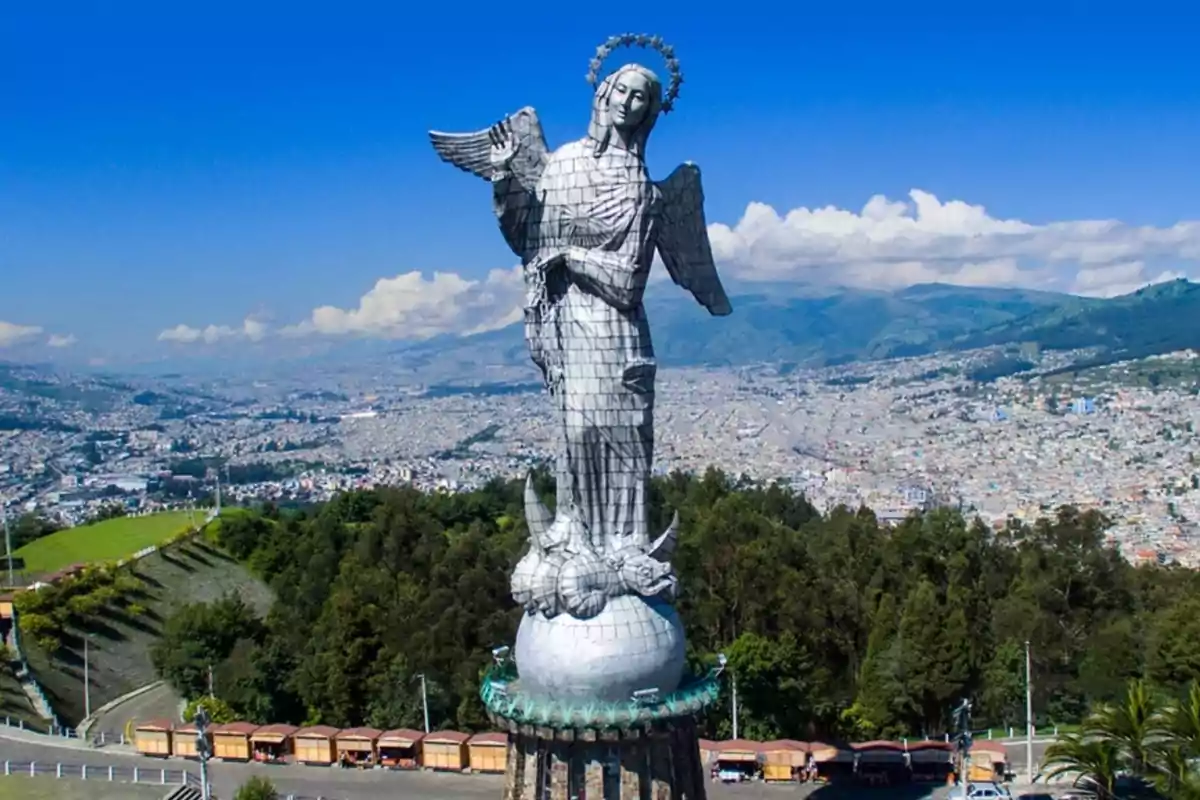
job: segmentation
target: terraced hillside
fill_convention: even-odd
[[[237,592],[248,604],[265,614],[273,599],[270,590],[241,565],[205,541],[195,538],[141,559],[129,568],[145,585],[136,603],[141,607],[136,618],[111,606],[104,608],[86,631],[75,628],[66,629],[61,650],[52,658],[28,637],[23,641],[30,666],[64,725],[75,726],[85,717],[83,639],[87,635],[92,711],[109,701],[157,679],[150,657],[150,648],[157,639],[162,622],[181,604],[213,601],[230,592]]]
[[[4,721],[5,718],[15,726],[20,720],[28,728],[41,730],[47,725],[46,721],[42,720],[25,693],[14,673],[11,665],[6,659],[0,659],[0,721]]]

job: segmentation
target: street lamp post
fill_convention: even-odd
[[[732,726],[732,731],[733,739],[737,740],[739,733],[739,713],[737,693],[736,676],[732,672],[730,673],[731,681]]]
[[[429,714],[427,695],[426,679],[424,674],[422,673],[415,676],[420,680],[421,686],[421,692],[424,722],[424,730],[427,735],[430,731]]]
[[[11,536],[11,531],[9,526],[5,501],[0,498],[0,524],[4,529],[7,560],[8,578],[9,587],[12,587],[14,583],[14,573],[12,547]]]
[[[91,718],[90,693],[90,657],[89,646],[90,636],[84,636],[84,689],[85,711],[85,718]]]
[[[1034,782],[1035,774],[1033,758],[1033,741],[1034,725],[1032,709],[1032,686],[1030,641],[1025,641],[1026,707],[1027,724],[1026,729],[1026,760],[1030,784]]]

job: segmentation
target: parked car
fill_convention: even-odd
[[[994,783],[970,783],[963,787],[958,787],[950,795],[951,800],[1011,800],[1012,796],[1007,788],[1002,785]]]

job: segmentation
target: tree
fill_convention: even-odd
[[[652,480],[648,494],[651,525],[660,531],[678,510],[679,613],[686,627],[690,660],[701,670],[724,652],[735,675],[747,734],[810,740],[825,737],[913,737],[945,731],[951,709],[965,696],[975,699],[975,727],[1020,724],[1024,717],[1024,642],[1033,646],[1033,711],[1044,721],[1081,724],[1094,708],[1125,703],[1127,681],[1142,677],[1171,696],[1180,695],[1200,667],[1200,575],[1181,569],[1130,566],[1104,541],[1108,522],[1102,515],[1065,507],[1031,525],[1014,520],[998,531],[946,508],[912,516],[895,526],[883,526],[869,509],[840,507],[820,516],[799,493],[711,470],[702,475],[676,473]],[[493,647],[513,643],[522,612],[509,596],[508,573],[528,546],[522,482],[495,480],[474,492],[425,494],[409,487],[347,492],[304,509],[263,506],[220,521],[215,542],[267,583],[277,598],[265,621],[234,600],[179,610],[168,619],[152,658],[160,673],[189,698],[205,694],[211,664],[217,693],[243,720],[385,727],[421,723],[418,674],[426,675],[431,715],[441,725],[472,731],[489,725],[477,692]],[[45,617],[45,633],[62,634],[70,595],[49,587],[16,595],[24,631],[27,612]],[[705,715],[704,736],[725,736],[731,728],[727,702]],[[554,478],[543,470],[534,475],[535,491],[553,504]]]
[[[38,514],[30,512],[22,514],[11,526],[10,535],[12,547],[14,551],[35,540],[60,530],[62,526],[52,520]]]
[[[191,701],[186,705],[182,715],[185,721],[192,721],[200,707],[205,710],[211,723],[220,724],[236,721],[237,715],[228,703],[216,697],[204,696]]]
[[[195,698],[207,693],[209,671],[230,655],[239,639],[260,637],[265,632],[262,623],[238,595],[228,595],[213,603],[202,603],[183,605],[165,621],[160,639],[151,649],[151,659],[157,671],[183,696]]]
[[[250,778],[238,788],[234,796],[234,800],[279,800],[279,794],[274,785],[269,779],[257,775]]]
[[[1145,775],[1151,771],[1155,761],[1155,746],[1165,729],[1164,705],[1159,698],[1142,679],[1129,682],[1125,697],[1121,702],[1101,705],[1085,723],[1084,731],[1099,740],[1110,743],[1117,747],[1124,764],[1136,774]]]
[[[1161,686],[1183,686],[1194,680],[1200,680],[1200,596],[1192,595],[1157,614],[1152,619],[1148,636],[1146,660],[1146,675]]]
[[[1115,743],[1078,734],[1064,734],[1047,748],[1043,769],[1044,780],[1050,781],[1061,776],[1075,776],[1075,785],[1089,789],[1097,794],[1099,800],[1113,800],[1117,777],[1121,767],[1120,751]]]

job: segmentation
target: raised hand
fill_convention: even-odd
[[[519,141],[513,132],[510,123],[506,120],[498,123],[490,128],[488,133],[491,144],[490,159],[491,165],[495,171],[507,171],[520,146]]]

